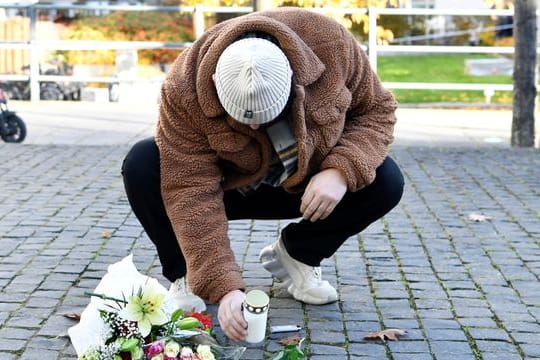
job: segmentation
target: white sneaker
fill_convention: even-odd
[[[185,277],[178,279],[173,283],[172,283],[167,294],[166,295],[164,300],[166,308],[170,310],[171,312],[181,308],[185,312],[190,312],[193,310],[196,312],[206,311],[206,305],[202,299],[193,293],[189,287],[186,282],[186,278]]]
[[[304,264],[292,258],[287,252],[280,238],[278,241],[264,248],[259,255],[260,260],[264,268],[272,274],[278,280],[284,282],[288,292],[297,300],[310,304],[319,305],[325,304],[337,301],[338,297],[336,289],[326,281],[322,279],[321,267],[315,267]]]

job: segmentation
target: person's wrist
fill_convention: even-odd
[[[339,177],[344,183],[346,180],[344,173],[339,169],[337,168],[329,168],[325,170],[333,171],[331,172],[337,175],[335,176],[339,176]]]
[[[226,297],[232,296],[233,293],[239,293],[243,294],[244,292],[244,290],[242,289],[235,289],[228,292],[224,295],[222,297],[219,301],[220,304]]]

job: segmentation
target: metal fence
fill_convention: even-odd
[[[36,4],[29,6],[13,5],[0,7],[6,7],[25,10],[30,20],[30,41],[0,41],[0,49],[27,49],[30,55],[29,71],[28,75],[0,75],[0,81],[18,80],[30,82],[31,101],[39,100],[40,82],[46,81],[118,83],[124,81],[134,82],[134,79],[123,79],[116,77],[60,76],[40,74],[40,55],[41,51],[64,50],[101,50],[108,49],[113,50],[132,49],[136,50],[149,49],[184,49],[190,43],[179,43],[128,41],[36,41],[36,21],[38,11],[64,9],[90,11],[162,11],[192,13],[195,37],[199,37],[205,30],[205,13],[231,13],[242,14],[252,12],[253,7],[209,7],[197,6],[193,7],[169,6],[126,6],[104,5],[99,6],[77,5],[54,5]],[[423,54],[440,53],[513,54],[513,47],[458,46],[408,45],[381,45],[377,44],[376,32],[379,15],[404,16],[416,15],[433,16],[513,16],[513,12],[509,10],[460,10],[438,9],[384,9],[376,8],[338,9],[334,8],[328,9],[319,8],[311,10],[323,13],[362,14],[367,14],[369,18],[369,35],[367,47],[372,68],[377,69],[377,59],[381,54],[390,53],[419,53]],[[483,90],[487,99],[496,91],[512,91],[512,84],[483,84],[418,82],[414,83],[404,82],[384,82],[386,87],[394,89],[432,89],[455,90]]]

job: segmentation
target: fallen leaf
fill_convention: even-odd
[[[472,213],[468,215],[469,220],[476,222],[483,222],[492,220],[492,217],[481,214]]]
[[[279,340],[278,343],[285,346],[290,345],[298,345],[302,340],[302,338],[298,335],[293,335],[285,337],[284,337]]]
[[[80,321],[81,315],[78,313],[67,313],[69,314],[64,314],[64,317],[68,318],[72,320]]]
[[[381,339],[379,340],[385,341],[386,339],[393,340],[398,340],[398,337],[406,334],[406,330],[396,329],[386,329],[379,331],[370,333],[363,338],[366,340],[376,340]]]
[[[101,234],[102,238],[110,238],[111,236],[111,232],[109,231],[103,231]]]

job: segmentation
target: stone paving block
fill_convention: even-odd
[[[464,332],[460,329],[426,329],[426,334],[429,340],[444,341],[467,341],[467,339]]]
[[[53,282],[58,281],[70,283],[75,283],[79,278],[81,272],[72,273],[58,272],[57,273],[56,268],[53,273],[50,273],[47,277],[47,281]]]
[[[19,308],[21,305],[21,304],[14,302],[0,302],[0,314],[8,314]]]
[[[332,331],[313,331],[310,337],[312,344],[327,344],[331,344],[337,346],[343,346],[346,340],[344,332]]]
[[[469,299],[453,298],[452,301],[454,307],[457,308],[464,308],[468,307],[475,308],[486,308],[488,307],[488,303],[486,300],[482,299]]]
[[[30,339],[27,345],[27,348],[36,349],[45,349],[54,350],[59,352],[64,350],[69,344],[69,338],[65,334],[62,336],[46,337],[38,335]],[[70,345],[65,354],[74,354],[74,349]]]
[[[378,316],[371,314],[366,314],[367,312],[372,310],[373,305],[367,303],[363,300],[355,300],[357,301],[351,299],[341,304],[342,310],[344,313],[349,314],[349,318],[353,318],[358,319],[358,317],[368,317]],[[357,315],[350,315],[352,314],[359,314]]]
[[[484,360],[515,360],[522,359],[521,355],[518,354],[520,353],[514,352],[515,353],[497,352],[493,353],[489,352],[485,352],[481,354]]]
[[[415,302],[417,309],[437,309],[448,310],[452,307],[451,306],[450,302],[446,299],[415,299]]]
[[[471,307],[461,306],[459,307],[454,307],[454,309],[456,313],[459,318],[476,316],[474,317],[485,317],[487,318],[493,316],[493,313],[489,308],[485,307]]]
[[[19,358],[19,356],[14,354],[6,353],[4,353],[0,352],[0,360],[11,360]]]
[[[468,329],[472,337],[476,340],[487,340],[492,341],[490,340],[501,341],[510,341],[508,334],[504,330],[500,329],[486,328],[481,328],[469,327]]]
[[[393,353],[392,355],[394,360],[431,360],[433,359],[432,355],[428,354],[407,353]]]
[[[407,353],[426,354],[430,354],[428,342],[423,340],[424,339],[418,340],[411,340],[407,337],[399,339],[401,340],[397,341],[389,341],[387,344],[389,348],[392,352],[392,354]]]
[[[472,351],[469,344],[464,341],[448,341],[442,340],[440,341],[430,341],[430,345],[433,353],[437,358],[444,355],[453,355],[458,358],[466,358],[466,356],[472,356]]]
[[[21,360],[36,360],[51,359],[55,359],[59,356],[59,352],[46,349],[35,349],[29,348],[24,351],[20,357]]]
[[[425,329],[460,329],[461,327],[459,323],[456,320],[452,319],[422,319],[422,324]]]
[[[452,298],[477,299],[481,299],[482,295],[479,291],[475,289],[471,290],[460,289],[458,290],[454,290],[450,291]]]
[[[53,309],[47,309],[47,311],[43,313],[43,309],[25,309],[25,310],[14,313],[12,317],[6,322],[7,326],[24,328],[33,329],[37,329],[43,324],[44,320]],[[38,310],[39,312],[34,311]]]
[[[449,309],[419,309],[418,312],[421,318],[430,319],[453,319],[454,317],[452,313]]]
[[[295,325],[300,326],[303,330],[299,331],[302,333],[304,332],[306,328],[306,324],[305,324],[303,319],[297,318],[290,318],[277,316],[273,316],[269,315],[269,317],[268,322],[269,326],[284,325]],[[284,334],[277,333],[279,334],[275,334],[274,338],[279,338],[283,336]],[[216,318],[218,317],[213,317]]]
[[[440,299],[446,299],[447,295],[443,291],[438,283],[434,281],[419,281],[417,282],[409,282],[409,286],[413,294],[415,299],[425,299],[429,294],[429,298],[433,300]],[[430,295],[433,294],[433,296]]]
[[[459,323],[467,327],[474,327],[493,328],[497,328],[498,326],[492,318],[491,316],[485,318],[477,317],[459,318]]]
[[[514,340],[521,344],[540,345],[540,338],[537,333],[525,332],[511,332],[511,334]]]
[[[39,335],[47,337],[48,336],[52,337],[56,337],[65,335],[68,328],[77,324],[73,320],[69,319],[62,315],[56,315],[48,318],[43,324],[40,329],[38,333]]]
[[[512,352],[517,351],[515,345],[510,342],[506,341],[495,341],[477,340],[476,342],[478,349],[482,352]]]
[[[339,311],[317,311],[311,310],[313,311],[308,311],[308,314],[310,321],[343,321],[343,314]]]
[[[260,349],[252,349],[248,348],[244,353],[242,356],[242,359],[251,360],[256,360],[265,359],[264,355],[264,351]]]
[[[409,297],[408,296],[407,292],[403,289],[379,289],[377,290],[376,291],[376,295],[378,299],[385,300],[397,300],[405,298]]]
[[[25,348],[27,342],[26,340],[10,339],[5,339],[1,338],[0,341],[0,353],[7,352],[19,352]]]
[[[408,308],[397,308],[393,309],[381,309],[382,317],[383,315],[383,320],[386,321],[396,319],[409,319],[414,317],[414,315],[412,309]]]
[[[276,353],[280,351],[283,347],[281,344],[279,344],[277,340],[269,340],[266,346],[266,350],[271,353]],[[224,340],[221,340],[221,342],[219,338],[217,339],[220,343],[224,343]],[[304,346],[306,345],[305,343]]]
[[[527,359],[539,359],[540,357],[540,345],[535,345],[523,344],[519,346],[521,347],[521,348],[525,354]]]
[[[353,343],[349,344],[348,351],[351,357],[356,356],[360,356],[367,357],[371,359],[387,359],[386,350],[383,344],[379,343],[369,343],[366,342],[362,343]]]
[[[527,312],[509,312],[512,309],[508,309],[508,312],[500,311],[496,313],[498,317],[503,323],[514,322],[534,322],[536,319]]]
[[[70,281],[65,281],[53,280],[45,279],[45,281],[40,284],[38,288],[41,290],[46,290],[44,291],[51,290],[59,290],[59,291],[67,289],[71,286],[75,284],[74,283]]]
[[[396,328],[408,330],[418,329],[419,327],[418,321],[415,319],[385,319],[385,326],[388,328]]]
[[[309,327],[317,330],[318,331],[324,332],[329,331],[339,332],[343,332],[344,328],[344,325],[342,321],[309,321]]]

